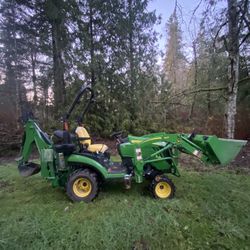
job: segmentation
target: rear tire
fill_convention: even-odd
[[[68,196],[72,201],[77,202],[83,201],[86,202],[90,202],[97,197],[99,190],[99,186],[98,179],[96,173],[93,172],[88,169],[79,169],[70,174],[67,181],[66,190]]]
[[[157,175],[152,181],[150,185],[149,189],[153,197],[157,199],[170,199],[174,197],[175,193],[175,186],[171,180],[165,176],[161,176]]]

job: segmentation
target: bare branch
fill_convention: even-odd
[[[201,4],[203,1],[204,0],[200,0],[200,1],[196,7],[193,11],[192,16],[190,19],[189,24],[190,25],[194,16],[196,12],[199,8]]]
[[[244,20],[246,25],[248,27],[249,33],[250,31],[250,21],[246,19],[246,16],[242,16],[243,20]]]
[[[246,40],[250,35],[250,31],[249,33],[247,33],[240,43],[239,46],[240,48],[241,46]]]
[[[215,87],[213,88],[201,88],[196,90],[186,91],[188,92],[183,92],[183,95],[194,94],[194,93],[207,92],[219,91],[227,89],[227,87]]]
[[[192,14],[192,16],[194,16],[196,12],[199,8],[201,4],[203,1],[204,0],[200,0],[200,1],[194,10]]]
[[[185,104],[180,102],[175,102],[161,101],[150,101],[150,103],[161,104],[167,104],[168,106],[172,106],[173,105],[178,106],[179,105],[180,106],[189,107],[189,104]]]
[[[242,23],[244,21],[250,33],[250,20],[247,19],[246,16],[248,9],[248,0],[246,0],[244,5],[244,9],[241,9],[243,8],[239,5],[238,5],[241,15],[240,23]],[[239,31],[240,33],[240,30]]]
[[[226,87],[216,87],[212,88],[199,88],[195,90],[185,90],[176,94],[172,95],[168,100],[164,101],[151,101],[151,103],[171,103],[170,101],[175,98],[178,97],[185,96],[189,95],[194,94],[205,92],[213,92],[225,90],[228,88]]]
[[[249,81],[250,81],[250,77],[246,77],[238,81],[238,84],[243,84]]]
[[[225,21],[225,22],[220,25],[218,30],[217,31],[215,36],[213,40],[214,40],[213,43],[213,47],[215,47],[215,43],[219,34],[221,30],[228,22],[228,20]]]

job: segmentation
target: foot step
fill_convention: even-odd
[[[108,168],[108,172],[111,173],[126,173],[126,168],[124,168],[119,162],[118,164],[114,164]]]

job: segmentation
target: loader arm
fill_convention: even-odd
[[[177,176],[180,176],[178,169],[179,152],[181,152],[198,157],[203,161],[207,163],[208,157],[204,154],[202,154],[202,150],[199,146],[195,144],[190,140],[189,140],[187,135],[177,134],[155,133],[156,134],[151,134],[141,137],[135,137],[133,136],[129,138],[131,143],[134,143],[136,148],[135,151],[137,155],[135,157],[135,163],[136,167],[135,172],[138,182],[141,182],[140,178],[143,174],[145,166],[148,164],[161,171],[166,171],[171,173]]]
[[[243,146],[248,141],[216,138],[218,137],[216,136],[196,135],[182,134],[155,133],[140,137],[130,136],[128,138],[133,147],[134,155],[135,174],[136,176],[137,182],[142,182],[142,177],[145,173],[145,166],[149,165],[157,170],[165,173],[169,173],[180,176],[177,166],[178,166],[179,152],[181,152],[199,158],[203,163],[215,165],[217,164],[221,165],[225,165],[232,161],[237,155]],[[125,155],[129,156],[126,151],[126,147],[124,147]]]

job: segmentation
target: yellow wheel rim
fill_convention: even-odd
[[[76,179],[73,184],[73,191],[75,195],[82,198],[86,197],[90,194],[92,189],[92,185],[90,181],[89,180],[89,179],[81,177],[81,178]]]
[[[162,181],[158,183],[157,184],[155,187],[155,191],[156,195],[160,198],[168,198],[170,196],[171,192],[171,186],[166,182]]]

